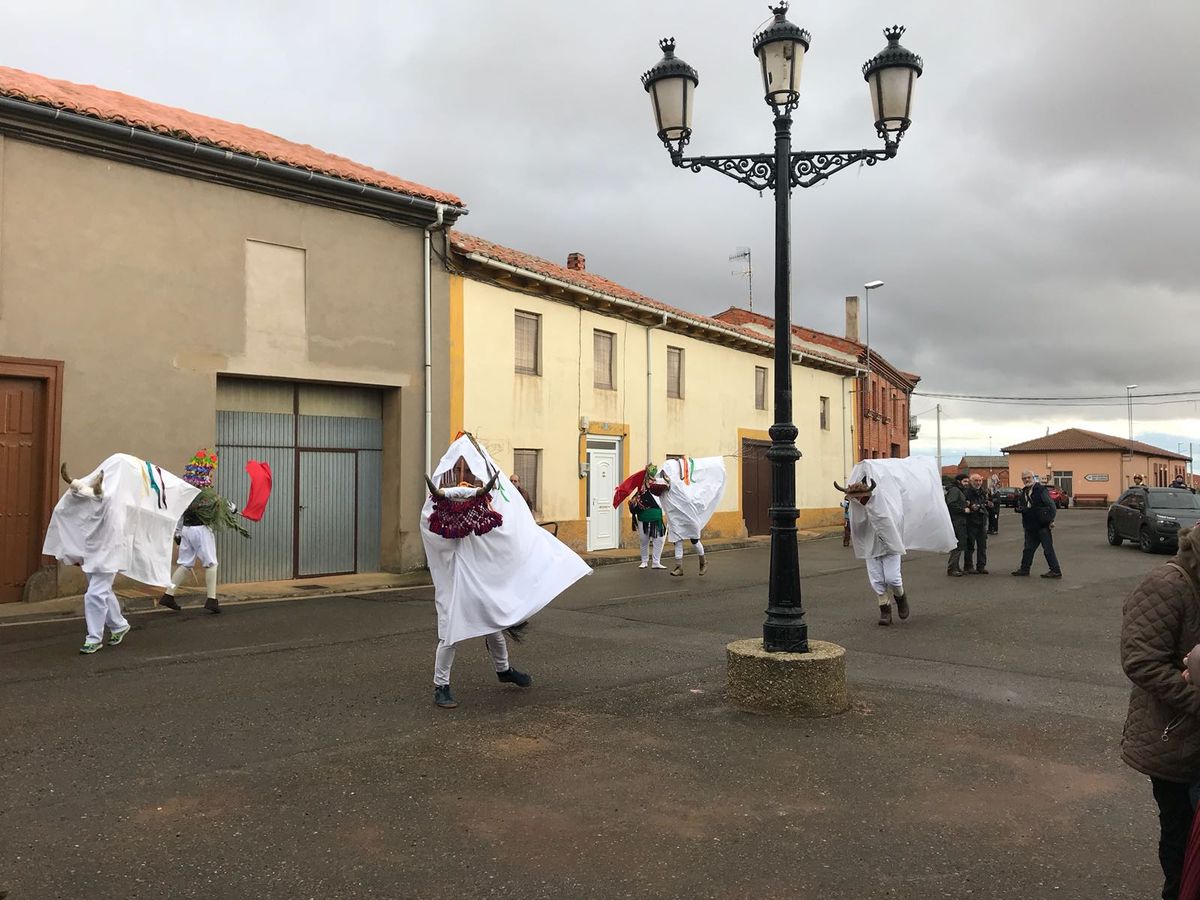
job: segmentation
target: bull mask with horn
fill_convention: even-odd
[[[868,479],[865,475],[860,482],[853,483],[848,487],[843,487],[835,481],[833,483],[835,488],[844,494],[848,500],[856,500],[865,504],[870,498],[877,485],[876,481],[872,477],[868,484]]]
[[[500,474],[497,469],[486,484],[476,488],[439,488],[427,474],[425,479],[433,501],[433,509],[429,521],[429,527],[432,532],[448,539],[460,539],[473,534],[481,536],[502,525],[503,518],[491,505],[490,498]]]
[[[103,499],[103,471],[99,471],[90,482],[70,478],[65,461],[60,467],[60,473],[64,481],[68,484],[73,495],[84,498],[99,500]]]

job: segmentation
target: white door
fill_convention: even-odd
[[[619,449],[600,449],[588,447],[587,454],[589,467],[588,492],[587,547],[588,551],[614,549],[619,546],[619,509],[614,509],[612,501],[614,492],[619,483]]]

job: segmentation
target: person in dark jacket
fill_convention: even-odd
[[[1164,878],[1161,897],[1173,900],[1179,896],[1186,845],[1193,818],[1189,787],[1200,777],[1200,693],[1185,676],[1184,659],[1193,662],[1195,644],[1200,643],[1200,528],[1180,531],[1178,555],[1149,573],[1124,602],[1120,650],[1122,668],[1133,684],[1122,739],[1122,759],[1131,767],[1149,778],[1158,810],[1160,827],[1159,858]]]
[[[956,548],[950,552],[947,563],[947,576],[959,577],[964,574],[961,564],[961,560],[966,540],[967,518],[970,509],[965,492],[969,477],[964,473],[960,473],[946,490],[945,498],[957,542]]]
[[[964,558],[964,573],[986,575],[988,522],[991,503],[982,475],[973,474],[965,491],[969,511],[966,518],[966,536]]]
[[[1024,543],[1020,567],[1010,574],[1017,576],[1028,576],[1033,559],[1038,547],[1042,548],[1049,570],[1040,577],[1056,579],[1062,577],[1061,569],[1054,549],[1052,533],[1057,509],[1046,487],[1034,478],[1030,470],[1024,470],[1021,476],[1023,487],[1016,497],[1016,510],[1021,515],[1024,532]]]

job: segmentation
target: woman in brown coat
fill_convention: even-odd
[[[1200,640],[1200,528],[1181,531],[1177,556],[1148,574],[1124,603],[1121,642],[1121,665],[1133,684],[1122,743],[1122,757],[1128,765],[1150,778],[1160,820],[1159,857],[1164,876],[1163,899],[1172,900],[1178,897],[1186,845],[1193,814],[1188,788],[1200,775],[1200,693],[1182,677],[1183,659]]]

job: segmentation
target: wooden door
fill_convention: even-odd
[[[38,379],[0,376],[0,602],[20,601],[25,581],[39,566],[42,529],[46,463],[46,381]]]
[[[770,521],[769,510],[771,503],[772,484],[771,467],[765,452],[772,446],[769,442],[743,439],[741,451],[741,474],[743,518],[749,535],[765,535],[770,533]]]

